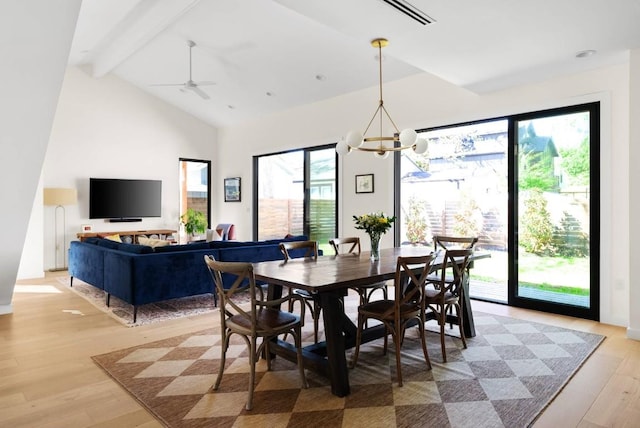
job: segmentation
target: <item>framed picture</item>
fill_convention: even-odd
[[[241,202],[241,177],[235,177],[233,178],[224,178],[224,192],[225,202]]]
[[[81,227],[81,229],[83,233],[87,233],[92,231],[92,225],[88,224],[83,224]]]
[[[356,175],[355,178],[356,179],[355,186],[356,193],[374,193],[374,174],[366,174],[364,175]]]

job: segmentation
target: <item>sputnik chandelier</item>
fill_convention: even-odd
[[[379,104],[365,130],[362,134],[357,131],[352,131],[348,133],[344,139],[337,143],[336,148],[336,152],[340,155],[345,155],[354,150],[369,152],[380,158],[386,158],[390,152],[400,151],[411,148],[418,154],[422,154],[426,152],[428,148],[428,144],[427,140],[421,138],[417,138],[417,133],[412,129],[407,129],[400,131],[388,113],[384,105],[382,90],[382,48],[388,45],[388,40],[383,38],[378,38],[371,41],[371,45],[379,51],[378,55],[379,65]],[[379,119],[379,136],[368,137],[366,136],[369,129],[374,122],[377,116]],[[393,127],[395,131],[393,136],[383,136],[383,125],[385,116]],[[385,146],[385,142],[391,144]],[[396,142],[401,143],[396,146]]]

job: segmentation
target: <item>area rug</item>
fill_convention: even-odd
[[[325,427],[529,427],[603,340],[603,336],[484,313],[474,313],[477,337],[468,339],[468,349],[463,349],[459,337],[447,336],[447,363],[442,363],[439,335],[428,331],[428,348],[433,368],[427,371],[416,328],[409,329],[402,350],[403,387],[396,386],[395,354],[391,350],[383,357],[381,339],[362,346],[358,365],[349,371],[351,394],[343,398],[333,396],[327,379],[307,369],[308,389],[301,389],[295,365],[278,357],[268,373],[264,360],[259,362],[253,410],[245,411],[248,387],[248,359],[244,342],[237,337],[228,350],[225,373],[219,391],[207,393],[215,379],[220,361],[220,332],[214,328],[93,357],[94,361],[119,383],[166,426],[179,428],[249,426],[294,427],[320,426]],[[308,322],[305,328],[305,340],[311,340],[313,334]]]
[[[106,307],[106,295],[104,291],[84,282],[74,278],[72,287],[70,287],[70,277],[59,277],[58,281],[69,289],[85,299],[97,308],[106,313],[124,325],[130,327],[137,326],[212,312],[216,310],[212,293],[168,300],[139,306],[137,311],[136,322],[133,322],[133,306],[113,296],[110,299],[110,305]]]

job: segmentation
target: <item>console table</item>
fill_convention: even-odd
[[[150,236],[151,235],[157,235],[161,239],[166,239],[167,235],[172,235],[177,232],[176,230],[164,229],[157,229],[153,230],[119,231],[93,232],[80,232],[76,235],[79,240],[83,242],[86,238],[95,237],[99,237],[103,238],[107,236],[119,234],[121,237],[126,236],[130,236],[133,243],[137,243],[137,237],[140,235]]]

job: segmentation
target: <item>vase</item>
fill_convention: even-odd
[[[378,261],[379,259],[380,245],[380,240],[381,236],[382,235],[373,233],[368,236],[370,236],[371,252],[371,261]]]

